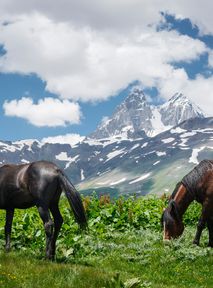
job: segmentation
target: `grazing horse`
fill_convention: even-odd
[[[196,234],[193,243],[199,245],[200,238],[203,230],[206,224],[208,228],[209,234],[209,241],[208,246],[213,247],[213,160],[203,160],[190,172],[178,183],[175,189],[170,198],[168,206],[164,211],[161,219],[164,231],[164,240],[169,240],[172,238],[176,238],[182,234],[184,229],[184,226],[182,221],[182,217],[189,205],[194,200],[202,204],[202,212],[200,218],[198,222]]]
[[[27,164],[17,165],[5,165],[0,167],[0,209],[6,209],[6,216],[5,233],[6,243],[5,247],[6,251],[10,251],[10,242],[12,222],[15,208],[24,209],[36,206],[44,226],[46,237],[46,259],[54,259],[56,244],[56,240],[63,222],[63,219],[60,213],[58,205],[60,196],[63,190],[64,190],[77,222],[81,228],[85,228],[87,224],[85,213],[79,193],[61,170],[53,163],[45,161],[40,161]],[[52,215],[54,222],[51,220],[50,211]]]

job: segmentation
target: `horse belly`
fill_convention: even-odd
[[[27,191],[21,189],[17,189],[17,190],[12,192],[8,200],[7,201],[6,206],[9,208],[13,208],[24,209],[29,208],[35,205],[35,201],[32,195]]]

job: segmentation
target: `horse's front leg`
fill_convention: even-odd
[[[213,248],[213,218],[209,218],[207,221],[207,225],[209,232],[209,241],[208,246]]]
[[[203,216],[203,214],[202,214],[198,222],[197,229],[195,237],[193,241],[193,244],[199,245],[201,235],[204,228],[205,228],[206,222],[205,218]]]
[[[41,218],[43,222],[46,236],[46,258],[50,260],[53,260],[54,256],[54,251],[53,251],[51,243],[52,243],[54,228],[54,224],[50,216],[49,209],[43,206],[39,206],[37,207]]]
[[[5,248],[6,252],[9,252],[10,250],[10,246],[11,234],[12,224],[14,213],[14,209],[8,209],[6,210],[6,214],[5,231]]]

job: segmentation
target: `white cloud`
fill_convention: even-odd
[[[89,0],[63,0],[59,1],[45,0],[27,0],[0,0],[0,9],[2,17],[16,17],[17,15],[30,14],[36,11],[39,13],[47,15],[47,17],[54,20],[54,22],[68,22],[73,24],[76,26],[88,26],[96,30],[115,30],[126,33],[136,27],[140,29],[150,24],[157,23],[161,18],[160,11],[171,13],[180,18],[189,18],[201,29],[203,33],[209,33],[213,34],[213,19],[210,11],[213,11],[213,4],[211,0],[196,0],[196,4],[194,0],[133,0]]]
[[[156,78],[161,79],[167,78],[174,69],[170,63],[174,61],[191,61],[198,58],[201,54],[208,51],[203,42],[181,35],[173,31],[164,31],[156,32],[154,28],[147,28],[141,31],[137,31],[130,36],[119,35],[111,33],[103,33],[86,28],[77,28],[65,23],[56,23],[43,15],[36,13],[37,14],[21,16],[21,19],[9,25],[2,27],[0,40],[4,45],[7,52],[0,60],[0,69],[5,72],[34,73],[38,74],[42,79],[46,81],[46,89],[61,96],[63,98],[85,101],[91,101],[102,100],[116,93],[119,89],[124,87],[136,79],[141,80],[142,84],[146,86],[154,86]]]
[[[81,112],[78,104],[70,102],[71,101],[65,100],[61,101],[57,99],[51,98],[45,98],[37,102],[39,103],[33,103],[33,99],[24,97],[22,99],[9,101],[4,102],[3,107],[5,115],[19,117],[25,119],[32,124],[39,127],[46,126],[52,127],[59,126],[64,126],[67,124],[77,124],[80,122],[80,118]]]
[[[43,138],[41,141],[43,143],[55,143],[66,144],[70,144],[72,146],[84,140],[85,138],[85,136],[82,136],[78,134],[74,134],[70,133],[70,134],[61,135],[50,137]]]
[[[213,18],[209,12],[213,10],[213,2],[209,0],[196,0],[196,6],[193,0],[180,0],[176,1],[166,0],[93,0],[89,1],[81,0],[77,1],[69,0],[54,1],[54,6],[51,0],[24,1],[2,0],[0,4],[0,18],[11,23],[0,27],[0,40],[7,52],[0,60],[0,71],[7,73],[14,72],[26,74],[35,73],[46,82],[46,89],[58,95],[63,99],[71,99],[75,101],[100,101],[106,99],[135,80],[140,80],[144,86],[149,87],[156,86],[160,91],[162,97],[167,98],[177,91],[185,92],[194,100],[207,103],[201,105],[209,112],[209,104],[212,100],[210,83],[212,78],[206,79],[201,76],[192,81],[183,69],[175,69],[171,63],[181,61],[188,62],[198,59],[202,53],[212,54],[211,50],[206,48],[203,42],[179,34],[173,31],[155,31],[155,25],[163,20],[160,11],[165,11],[174,15],[178,18],[189,17],[200,29],[201,33],[213,33]],[[198,95],[198,91],[202,91],[202,87],[205,87],[205,95]],[[209,56],[209,65],[212,65],[212,56]],[[64,126],[66,120],[61,120]],[[37,119],[32,123],[38,123]],[[196,86],[197,91],[193,91]]]

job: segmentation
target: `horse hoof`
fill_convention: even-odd
[[[55,256],[53,255],[46,255],[45,259],[49,261],[54,261],[55,260]]]

